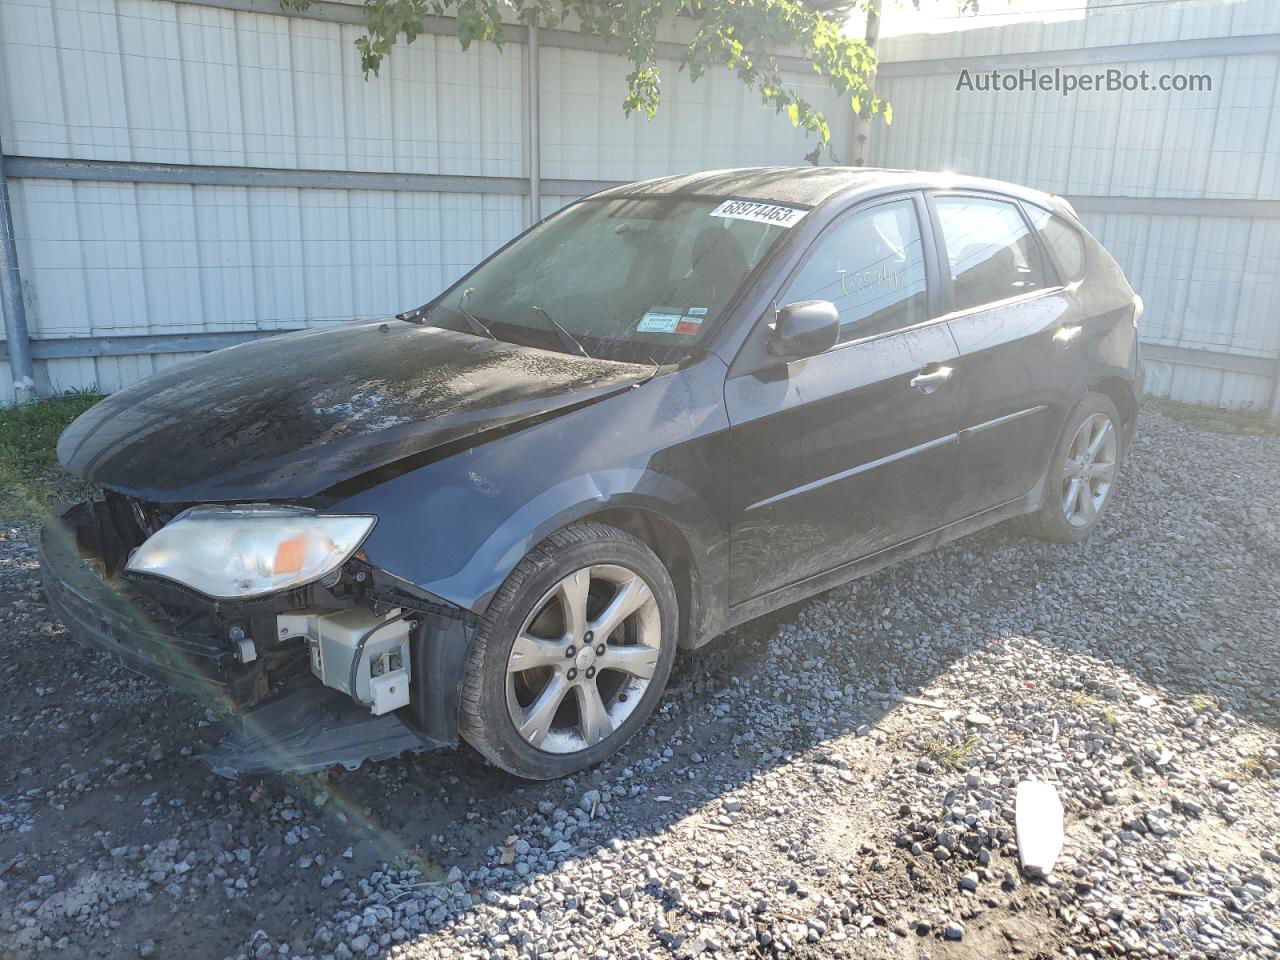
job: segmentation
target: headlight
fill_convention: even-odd
[[[190,508],[177,516],[136,549],[126,564],[127,571],[163,577],[191,587],[216,599],[235,599],[258,596],[313,582],[338,569],[358,548],[377,521],[373,516],[324,516],[302,508],[263,506],[229,508],[211,506]]]

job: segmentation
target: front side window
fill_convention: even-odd
[[[956,196],[942,196],[934,199],[953,284],[954,310],[964,310],[1003,300],[1050,286],[1035,239],[1017,207],[1010,203],[991,199]]]
[[[803,300],[829,300],[840,313],[841,341],[864,338],[917,324],[928,319],[926,283],[919,225],[913,200],[904,199],[874,206],[843,221],[820,239],[799,272],[778,301],[779,306]]]
[[[723,201],[676,197],[593,199],[570,206],[515,241],[449,290],[428,313],[426,320],[464,331],[474,328],[467,315],[489,328],[497,338],[564,351],[556,324],[572,335],[592,356],[638,362],[677,360],[702,340],[721,317],[749,274],[789,229],[780,207],[768,207],[783,224],[726,214]],[[804,213],[793,209],[793,223]]]

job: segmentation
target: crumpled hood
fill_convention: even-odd
[[[102,401],[76,420],[58,440],[58,458],[69,471],[89,481],[144,499],[163,502],[238,501],[305,498],[399,460],[609,394],[650,375],[646,366],[570,356],[399,321],[375,321],[297,333],[238,345],[165,370]]]

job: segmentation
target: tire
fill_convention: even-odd
[[[553,779],[592,766],[617,751],[651,715],[664,690],[675,656],[678,633],[678,603],[668,570],[646,545],[623,531],[589,521],[560,530],[534,547],[509,575],[494,598],[477,631],[465,665],[460,722],[460,734],[494,765],[527,780]]]
[[[1047,468],[1042,503],[1038,510],[1021,518],[1019,522],[1023,531],[1049,541],[1060,543],[1080,543],[1095,529],[1110,505],[1126,451],[1120,416],[1113,402],[1103,394],[1089,393],[1081,401],[1069,417]],[[1096,441],[1103,424],[1109,425],[1110,436],[1092,457],[1087,454],[1088,440]],[[1068,503],[1075,489],[1074,500]]]

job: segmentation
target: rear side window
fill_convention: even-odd
[[[1024,294],[1050,285],[1035,238],[1018,208],[1011,203],[983,198],[946,196],[934,198],[953,283],[954,310],[965,310]]]
[[[1029,210],[1032,221],[1052,259],[1058,268],[1064,281],[1070,282],[1083,278],[1085,263],[1085,246],[1083,237],[1078,230],[1043,208],[1030,206]]]
[[[831,301],[840,313],[841,342],[868,337],[920,323],[928,319],[927,294],[919,225],[913,200],[905,199],[877,205],[850,217],[825,234],[814,247],[800,271],[779,300],[779,306],[799,301],[815,299]]]

